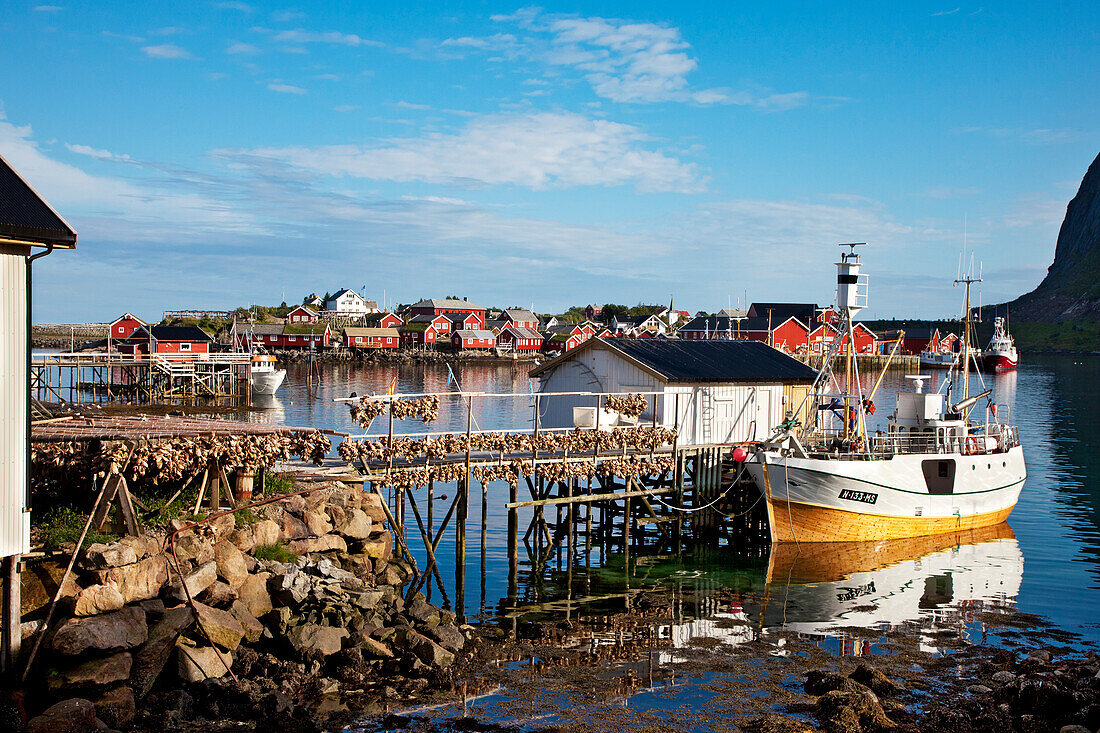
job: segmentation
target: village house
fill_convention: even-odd
[[[339,316],[360,316],[373,312],[364,298],[354,290],[343,289],[328,298],[325,302],[325,309],[326,313]]]
[[[496,337],[491,330],[473,330],[461,329],[455,331],[451,337],[451,343],[454,350],[487,349],[491,349],[495,347],[496,343]]]
[[[941,336],[937,327],[912,327],[904,329],[905,333],[898,353],[906,355],[918,355],[926,349],[933,352],[942,352]],[[897,337],[897,332],[886,331],[883,336],[883,340]]]
[[[482,330],[483,324],[478,315],[474,313],[450,313],[443,316],[449,323],[449,330],[452,332],[459,330]]]
[[[747,316],[751,318],[761,318],[766,320],[770,317],[773,324],[779,324],[793,317],[808,326],[818,322],[818,307],[813,303],[753,302],[748,309]]]
[[[533,313],[525,309],[506,309],[500,315],[499,320],[507,324],[517,328],[538,329],[539,323],[538,317]]]
[[[324,309],[325,302],[324,299],[314,294],[312,294],[304,300],[303,305],[309,307],[316,312]]]
[[[344,327],[341,341],[344,347],[355,349],[397,349],[400,345],[400,334],[397,328],[391,327]]]
[[[591,320],[602,320],[602,305],[590,304],[584,310],[586,319]]]
[[[808,341],[810,350],[816,354],[827,353],[840,334],[839,329],[830,323],[821,323],[809,334]],[[878,336],[865,325],[860,322],[853,325],[854,345],[854,352],[862,354],[870,354],[877,353],[878,347]],[[840,349],[847,350],[848,338],[846,332],[841,339]]]
[[[178,355],[201,354],[209,353],[213,338],[198,326],[162,326],[158,325],[148,328],[149,340],[149,353],[161,355]]]
[[[121,316],[110,323],[108,328],[109,340],[123,340],[127,339],[139,328],[147,326],[145,322],[130,313],[126,313]]]
[[[331,346],[332,332],[327,324],[318,323],[316,324],[256,324],[237,332],[237,343],[241,346],[247,346],[250,334],[252,343],[274,349],[300,350],[305,349],[323,349]]]
[[[637,422],[679,428],[679,439],[683,444],[740,442],[765,439],[808,394],[816,372],[791,357],[755,341],[687,341],[675,339],[609,339],[597,337],[532,369],[530,376],[539,378],[539,394],[566,392],[617,393],[656,392],[661,394],[645,396],[649,405]],[[540,403],[541,424],[549,428],[564,428],[595,423],[598,397],[581,394],[544,397]],[[618,420],[614,414],[599,418],[601,425],[610,427],[604,419]]]
[[[449,316],[443,314],[437,315],[424,314],[409,317],[404,324],[406,327],[417,326],[431,326],[438,335],[449,335],[453,329],[453,324]]]
[[[439,318],[446,322],[448,330],[441,333],[434,324],[434,319],[430,322],[409,322],[397,328],[400,334],[402,348],[423,348],[434,346],[440,338],[446,339],[449,328],[449,321],[441,316]]]
[[[539,316],[539,322],[536,330],[545,331],[554,326],[560,325],[567,322],[555,316],[549,315]]]
[[[286,319],[286,323],[310,323],[319,321],[319,314],[311,308],[304,305],[299,305],[288,313]]]
[[[425,315],[466,314],[471,312],[479,318],[479,328],[484,328],[486,321],[486,309],[477,306],[464,299],[449,299],[428,299],[422,300],[408,307],[408,316],[413,317]]]
[[[497,336],[497,344],[502,347],[509,348],[517,352],[542,350],[544,336],[534,329],[518,328],[507,325]]]
[[[365,315],[361,320],[362,325],[367,327],[382,328],[395,328],[403,324],[403,320],[395,314],[388,312],[379,312]]]
[[[615,335],[640,337],[647,333],[651,336],[666,333],[668,329],[666,322],[656,315],[637,316],[615,315],[610,325],[611,330]]]
[[[732,318],[717,316],[695,317],[679,330],[680,338],[686,340],[748,340],[764,342],[779,349],[794,353],[807,348],[809,328],[797,318],[793,316],[780,320],[772,318],[770,325],[768,318],[754,317]]]

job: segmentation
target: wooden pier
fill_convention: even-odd
[[[246,400],[250,397],[250,356],[245,353],[220,353],[185,355],[159,355],[139,356],[99,352],[84,353],[35,354],[32,358],[30,378],[32,397],[42,402],[96,403],[113,402],[149,403],[198,401],[211,399]]]

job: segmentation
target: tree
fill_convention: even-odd
[[[624,305],[608,303],[603,305],[602,311],[601,315],[607,323],[616,316],[624,316],[629,315],[631,309]]]

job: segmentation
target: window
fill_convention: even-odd
[[[191,351],[192,344],[187,342],[181,342],[179,345],[179,349],[182,353],[182,351]]]
[[[362,343],[362,337],[356,337],[355,339],[356,343]]]

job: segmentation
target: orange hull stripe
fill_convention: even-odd
[[[866,514],[803,504],[773,498],[767,502],[773,542],[843,542],[894,539],[963,531],[1000,524],[1006,520],[1014,507],[977,515],[941,518],[931,517],[900,517]]]

